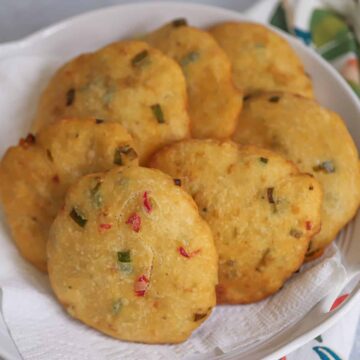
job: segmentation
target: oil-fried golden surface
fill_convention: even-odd
[[[272,152],[253,147],[240,147],[231,141],[221,142],[210,140],[187,140],[164,148],[154,155],[149,164],[181,180],[185,189],[192,195],[203,217],[210,224],[219,256],[219,282],[217,293],[219,303],[249,303],[260,300],[279,290],[284,283],[302,264],[310,239],[320,228],[320,210],[322,194],[320,186],[312,176],[300,173],[292,163]]]
[[[174,180],[160,171],[138,167],[122,167],[108,172],[89,175],[79,180],[68,192],[64,208],[57,217],[51,229],[48,246],[49,274],[52,286],[58,298],[72,316],[108,335],[125,340],[149,343],[176,343],[186,340],[190,335],[210,314],[216,302],[215,287],[217,280],[217,256],[210,228],[200,216],[196,204],[184,190],[174,184]]]
[[[233,138],[237,142],[243,144],[251,144],[267,148],[277,152],[295,163],[301,171],[311,173],[321,183],[324,193],[324,198],[321,216],[322,227],[320,233],[313,238],[307,256],[309,260],[320,256],[325,248],[336,236],[340,230],[355,214],[358,208],[360,200],[360,173],[357,149],[345,125],[339,115],[322,107],[314,101],[299,96],[274,92],[260,94],[250,97],[244,104],[244,109],[240,116],[237,129]]]
[[[138,160],[132,138],[120,124],[110,122],[102,123],[93,119],[82,120],[72,119],[59,121],[42,129],[36,137],[30,136],[20,141],[19,145],[8,149],[0,164],[0,195],[13,238],[19,250],[24,257],[42,271],[46,271],[46,244],[50,226],[62,204],[68,187],[81,176],[92,172],[107,170],[120,164],[128,164],[138,165]]]
[[[185,138],[189,135],[189,120],[187,112],[187,99],[185,79],[178,64],[157,50],[150,47],[147,43],[138,41],[121,41],[107,46],[93,53],[81,55],[70,61],[57,71],[42,94],[39,104],[35,122],[35,129],[64,116],[91,117],[119,122],[126,128],[133,137],[139,153],[140,161],[144,161],[149,155],[161,146],[171,142]]]
[[[227,138],[235,131],[236,119],[242,105],[242,92],[238,91],[233,84],[230,61],[224,52],[209,33],[200,29],[189,26],[184,22],[179,24],[180,20],[175,20],[144,37],[151,45],[159,49],[179,63],[185,75],[189,98],[189,113],[191,121],[191,131],[194,138]]]
[[[299,59],[287,41],[266,27],[259,24],[244,22],[240,23],[236,22],[226,22],[214,26],[208,29],[229,57],[233,67],[233,76],[235,84],[238,88],[243,89],[245,95],[255,92],[265,90],[269,90],[286,91],[298,94],[311,98],[313,97],[312,84],[303,67]]]

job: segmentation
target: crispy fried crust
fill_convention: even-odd
[[[321,231],[311,242],[307,255],[307,261],[321,256],[325,247],[333,241],[340,230],[355,214],[358,208],[360,200],[360,175],[357,149],[342,119],[335,113],[325,109],[314,101],[290,94],[274,93],[263,93],[251,97],[245,101],[244,109],[239,119],[238,126],[233,138],[237,142],[243,144],[251,144],[264,147],[277,152],[297,164],[300,170],[312,174],[322,185],[324,192],[324,198],[321,217],[322,225]]]
[[[155,47],[159,49],[179,63],[185,75],[189,97],[189,113],[191,121],[191,131],[194,138],[227,138],[234,132],[237,116],[241,110],[242,102],[242,92],[237,90],[233,84],[230,61],[224,52],[209,33],[199,29],[185,25],[179,26],[176,20],[165,25],[146,36],[145,40]]]
[[[126,128],[133,137],[139,153],[140,161],[144,161],[150,154],[162,145],[181,139],[189,135],[189,118],[186,110],[187,104],[186,83],[180,67],[172,60],[157,50],[150,47],[147,43],[138,41],[121,41],[107,46],[93,53],[82,55],[72,60],[59,69],[50,81],[39,102],[35,125],[36,129],[63,116],[92,117],[119,122]]]
[[[291,92],[311,98],[313,97],[312,84],[301,63],[294,51],[284,39],[266,27],[258,24],[244,22],[240,23],[236,22],[227,22],[213,26],[209,30],[229,57],[233,67],[233,76],[235,84],[238,88],[243,89],[245,96],[251,93],[264,90],[274,90]]]
[[[48,247],[50,281],[58,298],[72,316],[100,331],[119,339],[147,343],[176,343],[184,341],[210,314],[216,302],[215,287],[217,280],[217,256],[210,228],[200,216],[195,203],[187,193],[174,183],[173,179],[159,171],[138,167],[124,167],[84,177],[68,191],[64,208],[57,217],[51,229]],[[74,209],[81,215],[81,220],[73,215]],[[93,196],[95,187],[100,204]]]
[[[241,147],[231,142],[219,142],[211,140],[189,140],[168,146],[156,153],[150,162],[150,165],[181,179],[184,187],[193,197],[203,217],[209,224],[212,230],[219,255],[219,285],[217,291],[218,303],[251,303],[262,299],[276,292],[283,284],[301,265],[311,237],[320,230],[320,209],[322,194],[320,186],[312,176],[300,173],[293,164],[272,152],[253,147]]]
[[[132,138],[120,124],[110,122],[102,123],[94,119],[81,120],[73,119],[59,121],[42,129],[36,137],[30,136],[20,141],[20,145],[9,148],[0,164],[0,195],[11,230],[13,238],[19,250],[23,256],[40,270],[46,271],[46,244],[50,226],[63,202],[64,197],[69,185],[81,176],[96,171],[103,171],[118,165],[113,163],[116,157],[118,163],[138,165],[138,161]]]

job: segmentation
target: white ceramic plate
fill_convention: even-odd
[[[73,18],[50,27],[20,41],[6,44],[0,46],[0,60],[8,57],[29,55],[52,56],[66,60],[80,53],[93,50],[105,44],[118,39],[144,33],[160,24],[178,17],[186,17],[191,24],[201,27],[206,27],[217,22],[229,20],[247,20],[240,14],[235,12],[214,7],[184,3],[140,3],[113,7],[95,11]],[[230,353],[216,355],[217,359],[277,359],[309,341],[330,327],[344,315],[360,297],[359,286],[355,286],[347,301],[340,307],[328,314],[329,306],[341,289],[334,289],[333,293],[314,307],[300,322],[252,348],[246,350],[234,348]],[[360,103],[343,79],[324,61],[313,52],[304,46],[297,40],[284,35],[301,58],[307,71],[313,79],[316,96],[321,104],[338,112],[344,119],[358,147],[360,147]],[[360,243],[356,242],[356,237],[360,236],[360,214],[343,232],[338,238],[338,244],[342,252],[344,264],[349,274],[348,280],[353,279],[360,269]],[[7,359],[19,359],[10,340],[6,336],[6,329],[2,330],[0,320],[0,354]]]

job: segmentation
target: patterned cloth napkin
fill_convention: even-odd
[[[359,39],[360,41],[360,2],[352,0],[284,0],[276,4],[273,12],[269,14],[269,23],[291,33],[313,48],[336,68],[347,81],[360,98],[360,70],[359,66],[360,52]]]
[[[360,98],[360,2],[355,0],[262,0],[246,12],[249,17],[255,21],[268,23],[296,36],[316,51],[337,69]],[[358,304],[340,321],[333,327],[296,351],[279,360],[349,360],[356,333],[357,325],[360,313],[360,304]],[[345,289],[341,296],[335,301],[333,308],[338,306],[347,298],[349,289]]]

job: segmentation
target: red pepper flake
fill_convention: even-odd
[[[189,255],[183,247],[179,247],[178,250],[178,251],[180,254],[181,255],[184,257],[188,258],[190,257]]]
[[[349,294],[344,294],[342,295],[336,299],[332,306],[331,307],[330,311],[331,311],[337,308],[338,307],[348,298]]]
[[[34,135],[30,133],[26,136],[25,140],[24,138],[20,138],[19,145],[26,149],[27,147],[28,149],[29,145],[34,144],[36,141],[36,139]]]
[[[312,222],[311,221],[307,221],[305,222],[306,230],[308,230],[308,231],[312,229]]]
[[[108,230],[111,229],[112,225],[113,224],[109,224],[105,223],[104,224],[100,224],[100,229],[104,230]]]
[[[147,275],[141,275],[137,280],[134,285],[134,287],[135,295],[140,297],[144,296],[147,289],[148,288],[149,280],[146,276]]]
[[[190,253],[189,253],[182,247],[180,247],[179,246],[178,251],[180,254],[182,256],[186,258],[190,258],[196,255],[200,252],[200,249],[194,251]]]
[[[152,210],[152,206],[150,200],[148,196],[148,192],[146,190],[143,195],[143,203],[145,208],[148,213],[151,213]]]
[[[141,218],[138,214],[134,213],[127,219],[126,224],[130,224],[132,226],[132,230],[136,231],[134,232],[139,232],[141,227]]]

